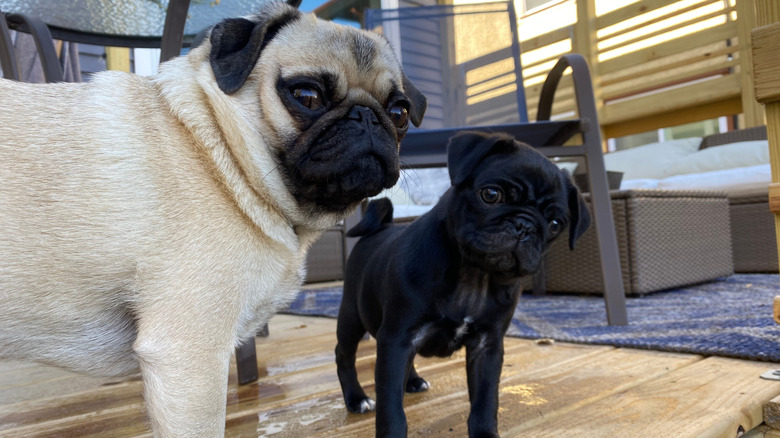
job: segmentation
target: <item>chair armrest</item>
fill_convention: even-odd
[[[45,79],[47,83],[63,81],[63,76],[59,61],[51,34],[47,25],[40,19],[22,14],[10,14],[6,16],[8,21],[14,27],[22,31],[29,33],[33,36],[41,63]]]
[[[597,120],[597,114],[593,113],[595,105],[592,82],[588,66],[584,58],[578,54],[569,54],[561,56],[547,76],[543,85],[539,100],[537,115],[537,121],[550,120],[554,96],[563,73],[568,67],[572,67],[572,77],[574,82],[575,100],[577,104],[578,115],[581,120],[592,123]]]
[[[10,32],[5,19],[5,14],[0,11],[0,67],[2,70],[5,78],[19,81],[21,78],[20,72],[14,53],[14,48],[11,39]]]

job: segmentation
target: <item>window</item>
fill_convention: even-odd
[[[632,135],[607,140],[609,151],[614,151],[627,149],[651,143],[668,140],[695,137],[701,137],[722,132],[726,132],[728,129],[725,116],[717,119],[713,119],[660,129]]]

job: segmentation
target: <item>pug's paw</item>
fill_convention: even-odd
[[[375,410],[375,402],[370,398],[366,397],[366,398],[361,399],[347,404],[348,410],[351,412],[360,414],[370,412]]]
[[[430,385],[427,381],[419,377],[414,378],[410,378],[406,385],[406,393],[414,393],[426,391],[430,389]]]

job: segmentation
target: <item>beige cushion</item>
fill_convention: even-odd
[[[667,170],[669,176],[713,171],[718,170],[760,165],[769,163],[768,141],[763,140],[732,143],[708,148],[682,158],[671,164]]]
[[[657,188],[668,190],[696,190],[723,191],[727,193],[729,197],[764,195],[768,192],[768,186],[771,182],[771,171],[769,163],[759,165],[715,170],[693,174],[685,174],[672,176],[658,181]],[[716,149],[722,146],[718,146],[711,149]]]
[[[650,178],[648,179],[659,179],[673,175],[666,170],[675,163],[697,152],[702,137],[693,137],[684,139],[678,139],[644,145],[625,150],[605,154],[604,159],[607,170],[623,172],[623,180]]]

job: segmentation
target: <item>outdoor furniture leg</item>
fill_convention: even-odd
[[[258,371],[256,353],[255,339],[253,337],[246,341],[237,348],[235,353],[236,358],[238,381],[239,385],[245,384],[258,380]]]
[[[171,0],[168,5],[161,43],[160,63],[166,61],[180,54],[183,41],[183,35],[186,21],[186,17],[189,9],[190,0]]]
[[[602,272],[608,325],[627,325],[628,323],[619,252],[612,211],[607,176],[603,158],[601,136],[598,124],[597,113],[590,74],[586,61],[580,54],[569,54],[561,57],[548,75],[541,92],[537,120],[549,120],[554,96],[559,81],[566,69],[571,66],[579,118],[589,125],[582,135],[591,200],[593,220],[597,236]]]

